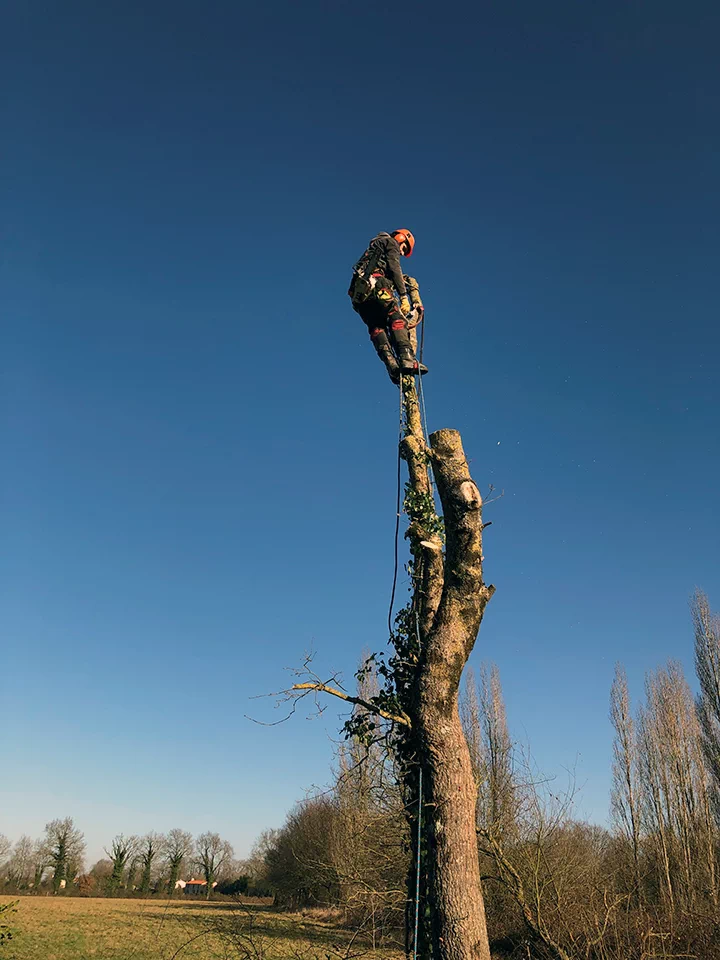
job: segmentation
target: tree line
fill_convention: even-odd
[[[700,592],[692,600],[695,664],[699,693],[694,697],[680,664],[674,661],[647,673],[643,699],[633,710],[624,669],[618,663],[610,692],[609,714],[614,733],[609,826],[587,823],[575,815],[578,794],[572,773],[564,784],[537,771],[528,752],[510,737],[498,669],[484,665],[478,680],[468,676],[461,711],[478,789],[477,840],[490,938],[496,955],[574,960],[628,960],[659,956],[720,957],[720,620]],[[259,847],[267,881],[279,904],[295,909],[312,905],[339,910],[345,922],[372,929],[374,943],[410,947],[402,940],[416,910],[405,801],[391,754],[385,748],[380,724],[373,720],[370,736],[351,738],[340,747],[332,786],[296,805],[281,829],[264,834]],[[372,698],[374,678],[361,670],[358,698]]]
[[[647,673],[642,700],[633,708],[624,668],[618,663],[609,697],[609,717],[614,730],[609,826],[588,823],[576,816],[577,792],[572,773],[564,784],[536,769],[528,750],[511,739],[498,669],[485,664],[476,680],[469,672],[460,709],[478,791],[477,844],[490,937],[496,956],[562,960],[632,960],[657,956],[720,956],[720,617],[711,611],[707,597],[698,592],[691,604],[698,695],[694,695],[679,663],[672,661]],[[22,837],[13,845],[0,836],[0,879],[8,890],[65,891],[102,895],[174,895],[177,878],[192,871],[221,893],[272,894],[279,908],[332,910],[343,923],[371,932],[374,945],[408,947],[405,937],[424,901],[415,902],[415,873],[406,807],[408,799],[381,721],[369,715],[338,748],[332,783],[294,806],[282,827],[261,834],[248,861],[235,861],[231,845],[213,832],[195,838],[181,829],[139,837],[116,836],[106,848],[106,857],[83,873],[85,840],[70,818],[50,822],[40,840]],[[378,690],[378,677],[365,663],[358,673],[358,702],[369,702]]]
[[[4,892],[43,892],[105,896],[176,896],[178,881],[193,876],[204,881],[204,896],[209,899],[216,893],[266,896],[269,892],[260,884],[262,872],[253,858],[243,861],[235,860],[233,846],[216,832],[206,832],[196,837],[178,827],[165,834],[151,832],[141,837],[117,834],[105,849],[106,855],[85,872],[85,838],[71,817],[53,820],[46,825],[43,836],[37,839],[23,834],[14,844],[0,833],[0,888]]]

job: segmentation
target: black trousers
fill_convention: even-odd
[[[392,330],[407,329],[407,321],[394,296],[392,284],[385,277],[375,277],[376,282],[372,294],[363,302],[359,304],[353,304],[353,307],[367,326],[371,340],[375,340],[382,332],[388,333]]]

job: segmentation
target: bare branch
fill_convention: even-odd
[[[393,714],[362,698],[347,694],[342,691],[320,682],[308,682],[291,686],[290,691],[321,692],[334,696],[346,702],[363,707],[367,711],[375,715],[392,722],[398,723],[410,728],[411,724],[409,717],[404,714]]]

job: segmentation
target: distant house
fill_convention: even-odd
[[[179,885],[182,882],[185,895],[192,895],[205,894],[207,889],[207,882],[204,880],[196,879],[191,877],[189,881],[178,881]],[[213,889],[217,886],[217,881],[214,881],[212,885]]]

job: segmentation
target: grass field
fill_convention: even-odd
[[[8,919],[15,933],[13,940],[0,950],[0,960],[244,960],[248,958],[255,960],[323,960],[348,956],[374,957],[395,960],[400,954],[371,949],[369,944],[356,941],[348,951],[350,934],[332,925],[294,915],[277,914],[266,907],[244,907],[229,903],[208,903],[193,901],[128,900],[61,897],[2,897],[0,903],[18,899],[17,912]]]

